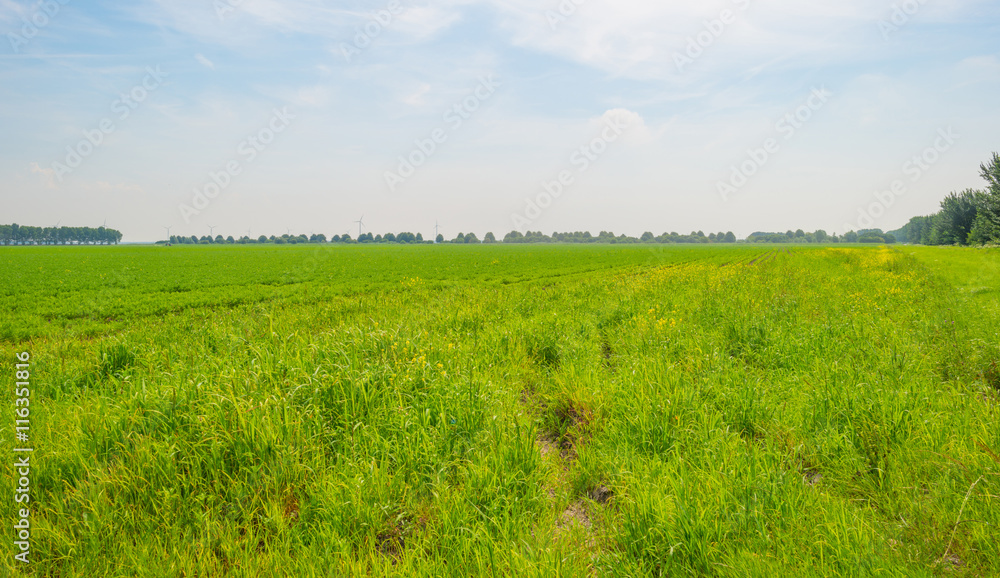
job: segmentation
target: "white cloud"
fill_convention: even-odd
[[[832,60],[845,60],[863,53],[868,48],[859,44],[882,41],[877,22],[892,11],[867,0],[842,0],[838,2],[804,3],[799,0],[717,0],[706,2],[652,2],[648,0],[584,1],[570,15],[568,10],[560,12],[560,6],[574,6],[574,2],[548,2],[540,8],[534,0],[489,0],[501,15],[501,24],[511,35],[513,44],[560,57],[622,77],[687,83],[702,72],[736,69],[742,74],[763,62],[772,67],[795,59],[812,68]],[[701,54],[682,74],[675,62],[675,55],[684,53],[691,40],[700,36],[704,40]],[[953,14],[976,0],[955,0],[946,6],[938,6],[935,10]],[[719,25],[724,10],[728,10],[727,23]]]
[[[408,8],[398,17],[398,23],[392,24],[393,29],[397,29],[406,34],[418,40],[425,40],[448,28],[461,19],[461,15],[458,10],[453,6],[437,4],[439,5],[417,6]]]
[[[431,86],[423,82],[415,92],[401,99],[403,103],[416,107],[424,105],[425,101],[424,97],[431,90]]]
[[[146,6],[130,8],[134,18],[159,25],[167,24],[180,31],[197,36],[205,41],[227,45],[238,45],[256,42],[274,31],[317,36],[335,43],[350,42],[365,25],[373,21],[377,12],[386,13],[389,4],[388,0],[369,5],[365,10],[354,10],[342,7],[332,8],[319,0],[245,0],[236,7],[223,3],[226,8],[220,13],[213,7],[213,3],[202,0],[150,0]],[[408,0],[402,2],[403,11],[393,16],[389,24],[380,25],[380,34],[398,33],[417,41],[425,41],[461,19],[459,7],[477,0],[452,0],[416,4]]]
[[[55,179],[55,171],[51,168],[43,168],[36,162],[30,162],[29,169],[32,174],[38,174],[43,184],[46,188],[52,189],[56,188]]]
[[[331,98],[331,90],[324,86],[314,86],[300,87],[292,94],[283,99],[297,106],[304,107],[321,107],[327,104]]]
[[[967,58],[961,61],[957,67],[958,71],[967,77],[978,80],[994,80],[1000,77],[1000,59],[994,55],[980,56]]]
[[[20,23],[23,18],[28,14],[28,9],[26,5],[10,0],[0,0],[0,22]]]
[[[600,117],[589,122],[593,130],[599,130],[606,126],[626,126],[620,141],[627,144],[646,144],[656,139],[662,133],[664,129],[657,131],[648,126],[643,118],[639,113],[623,108],[609,109]]]
[[[214,63],[202,54],[199,53],[195,55],[195,59],[201,64],[206,67],[214,71],[215,67]]]

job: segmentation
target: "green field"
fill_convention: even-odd
[[[30,352],[31,564],[15,562],[14,389],[2,388],[0,508],[6,528],[0,575],[62,576],[997,576],[1000,568],[1000,251],[950,248],[690,246],[495,246],[89,247],[0,249],[0,350],[7,384],[14,383],[16,353]]]

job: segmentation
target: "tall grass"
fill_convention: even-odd
[[[189,273],[234,256],[284,267],[285,258],[305,262],[309,249],[248,253],[178,253],[165,258],[161,284],[184,305],[172,311],[150,308],[158,289],[141,279],[125,284],[112,299],[86,271],[63,280],[93,294],[98,313],[89,318],[70,317],[54,302],[3,319],[28,326],[34,339],[4,343],[4,354],[29,349],[34,357],[33,565],[17,569],[10,540],[2,547],[4,572],[36,575],[637,576],[960,576],[997,575],[1000,478],[1000,394],[990,373],[1000,359],[997,308],[982,308],[984,288],[1000,289],[1000,276],[969,278],[978,263],[993,263],[996,252],[867,248],[799,250],[756,261],[767,248],[718,248],[652,252],[640,247],[372,248],[331,253],[273,287],[252,270],[217,268],[207,281]],[[95,252],[111,267],[149,266],[145,252]],[[12,496],[11,460],[5,460],[0,494]],[[64,254],[55,250],[35,257],[59,267]],[[14,502],[0,501],[3,519],[14,519]],[[952,269],[935,265],[934,258],[968,262]],[[46,327],[52,320],[69,330],[64,338]],[[346,272],[364,263],[364,274]]]

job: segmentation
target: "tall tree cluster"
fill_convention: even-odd
[[[994,152],[991,161],[981,165],[981,175],[989,186],[986,190],[968,189],[960,193],[952,192],[941,203],[941,210],[934,215],[915,217],[901,229],[892,233],[901,241],[912,244],[935,245],[980,245],[992,243],[1000,243],[1000,155]]]
[[[118,244],[122,238],[122,233],[116,230],[103,227],[94,228],[86,227],[44,227],[22,226],[15,223],[10,225],[0,225],[0,244],[5,245],[105,245]]]

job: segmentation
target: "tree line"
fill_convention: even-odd
[[[234,238],[221,236],[171,236],[169,244],[293,244],[326,243],[349,244],[492,244],[496,243],[513,244],[575,243],[582,244],[733,244],[742,242],[759,243],[853,243],[892,244],[898,242],[894,236],[879,229],[852,231],[840,236],[821,230],[806,232],[801,229],[784,233],[755,232],[744,241],[739,240],[732,231],[706,234],[701,230],[685,235],[673,232],[656,235],[648,231],[638,237],[604,231],[595,236],[588,232],[554,232],[548,235],[540,231],[512,231],[506,234],[501,241],[490,231],[480,240],[475,233],[460,233],[450,241],[440,234],[433,240],[425,240],[421,233],[389,233],[383,234],[365,233],[354,239],[348,234],[335,236],[328,239],[325,234],[268,236]]]
[[[695,244],[706,243],[736,243],[737,239],[734,233],[711,233],[707,236],[701,231],[693,232],[689,235],[681,235],[676,232],[666,233],[657,236],[650,232],[645,232],[639,238],[625,235],[616,235],[612,232],[602,231],[594,237],[590,232],[569,232],[563,233],[555,232],[551,235],[546,235],[540,231],[535,232],[529,231],[523,234],[517,231],[513,231],[504,236],[503,242],[515,244],[548,243],[616,244],[648,244],[691,243]]]
[[[940,211],[931,215],[914,217],[901,229],[892,233],[902,242],[912,244],[935,245],[980,245],[1000,243],[1000,155],[994,152],[991,161],[981,165],[981,175],[988,185],[986,190],[968,189],[960,193],[952,192],[941,202]]]
[[[103,227],[94,228],[86,227],[44,227],[22,226],[15,223],[10,225],[0,225],[0,244],[5,245],[105,245],[118,244],[122,238],[122,233],[116,230]]]
[[[883,244],[895,244],[897,240],[894,235],[884,232],[880,229],[868,229],[857,231],[850,231],[840,236],[829,234],[823,230],[808,233],[800,229],[794,232],[790,230],[785,233],[773,233],[755,232],[747,238],[747,242],[758,243],[858,243]]]
[[[364,233],[355,240],[348,234],[335,236],[329,239],[323,234],[304,235],[260,236],[256,238],[245,236],[238,238],[231,236],[171,236],[169,241],[161,241],[157,244],[193,244],[198,245],[221,244],[296,244],[319,243],[363,244],[376,243],[419,244],[490,244],[502,242],[512,244],[547,243],[591,243],[614,244],[658,243],[737,243],[737,238],[733,232],[704,234],[701,230],[684,236],[674,232],[655,236],[650,232],[646,232],[640,238],[603,231],[595,236],[588,232],[555,232],[550,235],[531,231],[524,232],[510,231],[500,242],[492,232],[487,232],[481,241],[475,233],[460,233],[450,241],[440,234],[433,240],[425,240],[421,233],[404,232],[399,234],[389,233],[384,234]]]
[[[362,234],[356,241],[348,234],[335,236],[329,240],[325,234],[297,235],[286,234],[279,236],[271,236],[261,235],[255,238],[246,235],[238,238],[231,236],[225,237],[218,235],[214,238],[210,236],[171,236],[168,241],[160,241],[156,244],[200,245],[219,244],[279,244],[340,243],[397,243],[412,244],[427,243],[420,232],[416,234],[405,232],[397,234],[389,233],[385,235]]]

